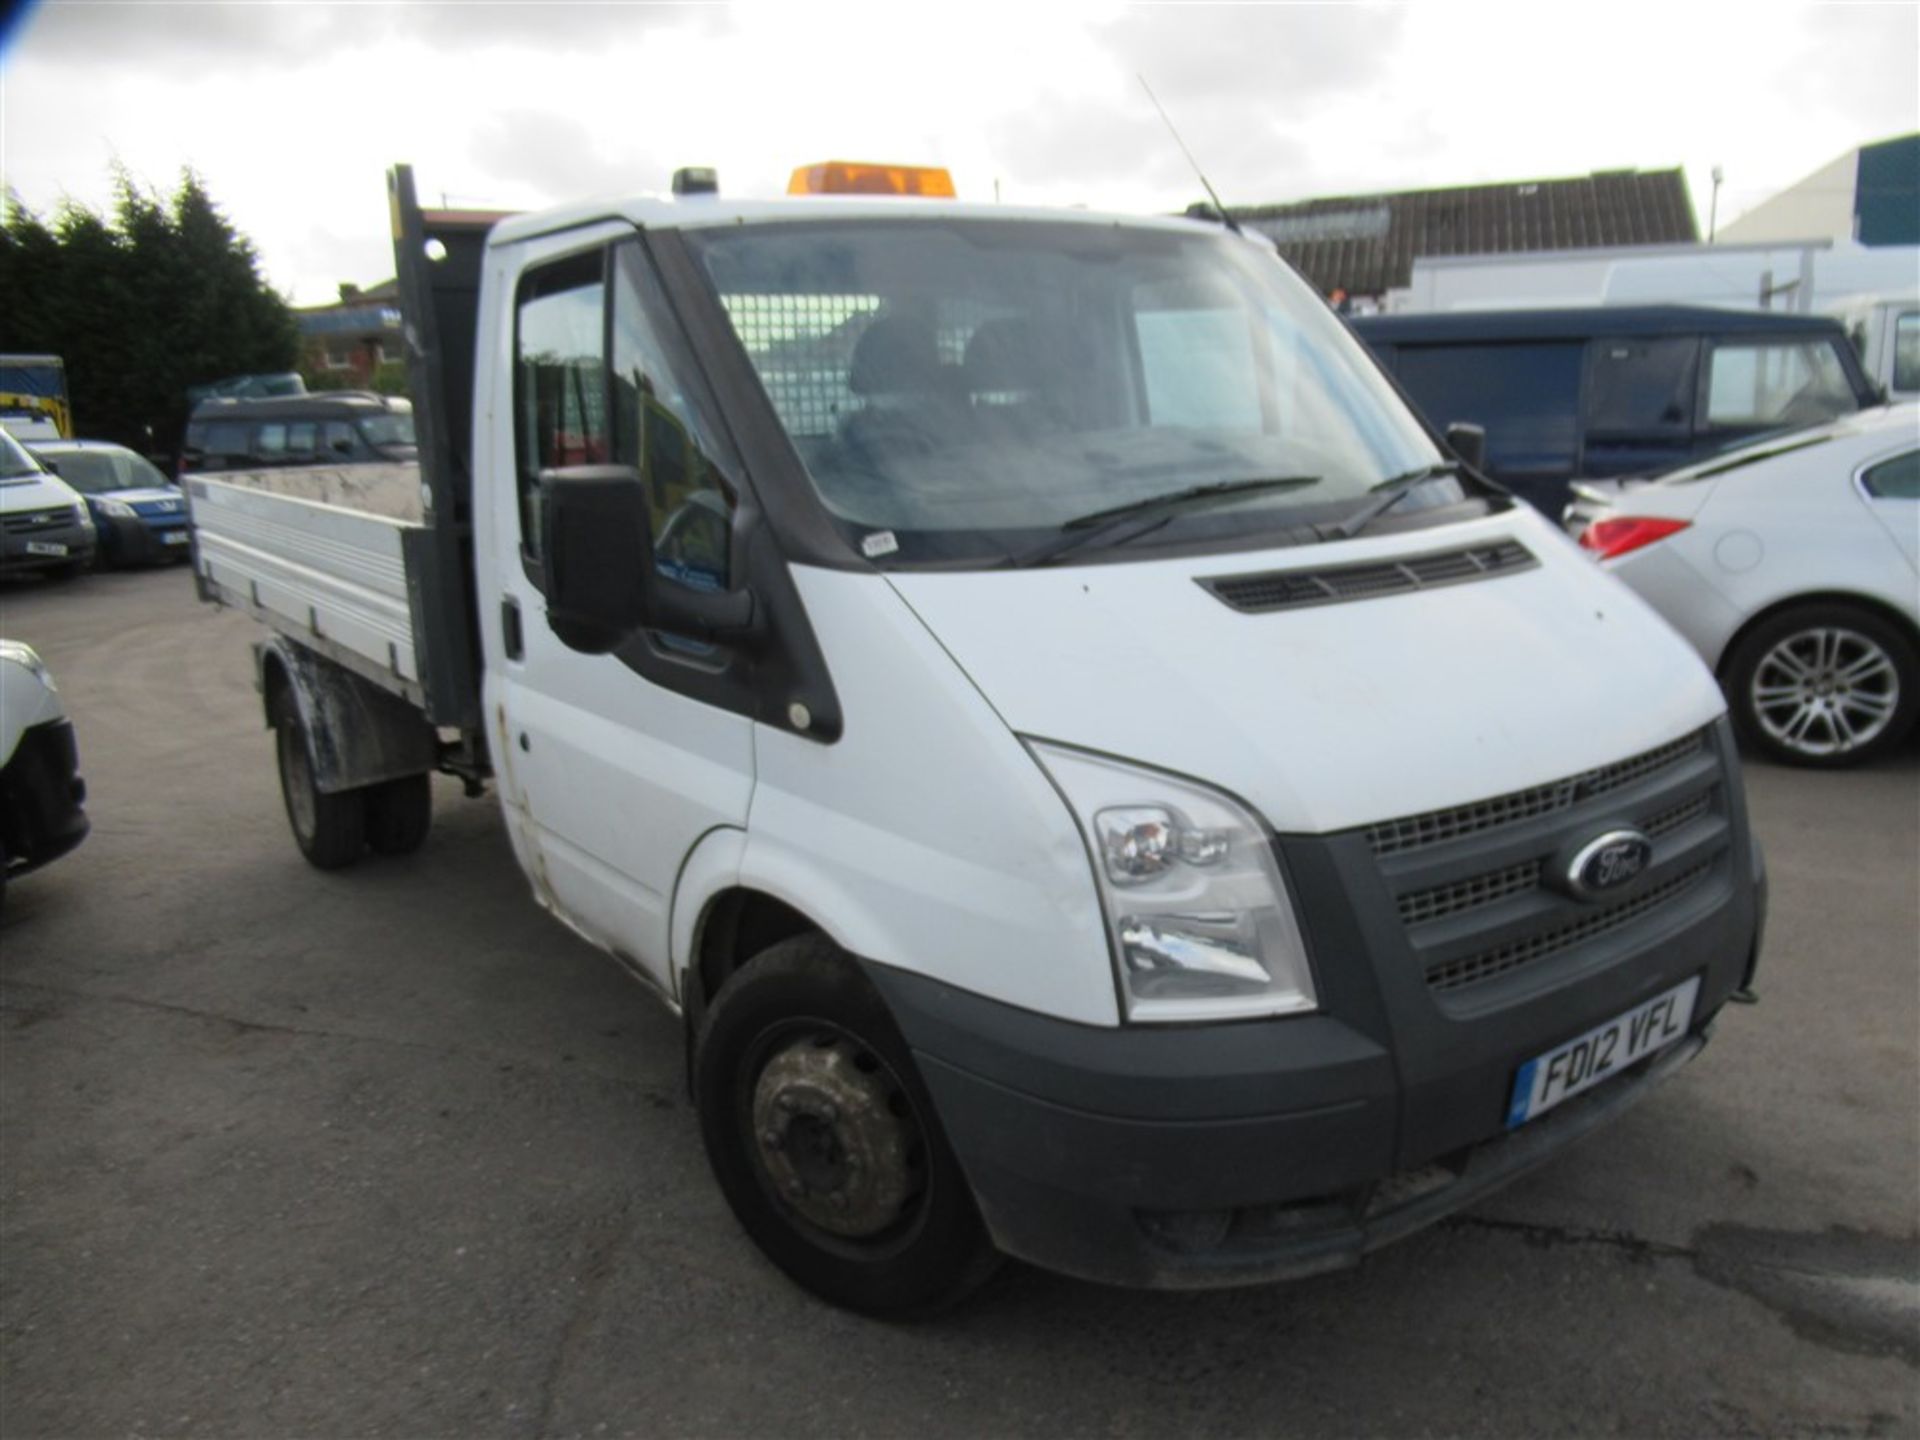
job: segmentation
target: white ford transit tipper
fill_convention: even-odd
[[[293,832],[309,860],[330,868],[423,841],[434,768],[499,787],[513,846],[540,903],[638,975],[686,1020],[691,1082],[715,1176],[745,1229],[796,1280],[841,1305],[916,1314],[965,1294],[1002,1254],[1121,1285],[1217,1286],[1325,1270],[1468,1203],[1621,1110],[1699,1051],[1724,1003],[1750,993],[1764,890],[1719,689],[1685,644],[1532,511],[1449,457],[1327,309],[1264,244],[1206,224],[863,195],[751,202],[685,194],[476,223],[420,213],[404,167],[390,182],[422,463],[419,487],[354,510],[300,497],[292,470],[190,479],[202,594],[265,619],[259,671]]]

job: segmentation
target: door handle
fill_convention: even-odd
[[[523,659],[524,647],[521,614],[518,602],[513,596],[503,597],[501,604],[501,614],[504,652],[507,659],[517,661]]]

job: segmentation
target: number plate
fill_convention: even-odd
[[[161,533],[161,538],[164,544],[173,545],[187,544],[189,537],[185,530],[174,530]]]
[[[1697,976],[1521,1066],[1516,1075],[1507,1115],[1507,1128],[1515,1128],[1685,1036],[1701,982]]]
[[[27,541],[25,547],[26,553],[47,556],[66,556],[69,552],[69,548],[66,544],[51,542]]]

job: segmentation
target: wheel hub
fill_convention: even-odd
[[[1809,756],[1838,754],[1874,740],[1892,719],[1899,697],[1898,673],[1890,656],[1870,638],[1849,628],[1833,627],[1805,630],[1785,637],[1762,657],[1752,676],[1752,711],[1764,730],[1781,745]]]
[[[754,1141],[760,1162],[785,1203],[809,1222],[833,1234],[853,1238],[875,1235],[898,1220],[916,1185],[911,1161],[916,1139],[909,1107],[894,1076],[878,1058],[842,1038],[807,1036],[777,1053],[761,1072],[752,1096]]]

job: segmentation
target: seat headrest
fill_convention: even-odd
[[[1039,387],[1044,373],[1045,363],[1030,322],[1017,318],[997,318],[982,322],[969,339],[964,353],[963,368],[967,390],[974,394],[1013,391],[1029,391]]]
[[[914,316],[884,315],[871,322],[857,340],[851,358],[848,383],[853,394],[863,395],[935,392],[942,389],[941,365],[935,333],[931,324]]]

